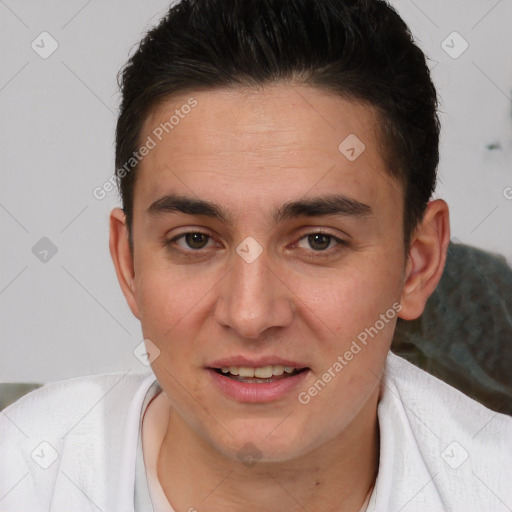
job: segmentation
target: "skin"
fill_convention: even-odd
[[[349,347],[358,334],[375,323],[395,302],[403,306],[398,317],[417,319],[442,275],[450,235],[448,207],[443,200],[431,201],[412,238],[407,259],[404,254],[402,226],[403,190],[398,182],[386,174],[376,112],[371,106],[341,98],[316,88],[282,83],[256,90],[220,89],[173,97],[153,110],[142,127],[141,142],[192,95],[199,104],[140,162],[135,189],[133,234],[134,252],[130,252],[125,217],[121,209],[111,211],[110,248],[120,285],[133,314],[141,321],[144,338],[152,341],[162,352],[151,365],[168,399],[169,420],[158,460],[158,477],[174,510],[226,511],[331,510],[358,511],[374,479],[379,457],[377,409],[381,377],[396,321],[396,316],[305,406],[298,401],[297,394],[309,388]],[[270,403],[240,403],[216,390],[205,367],[216,359],[235,355],[253,357],[273,355],[304,362],[311,369],[301,387]],[[340,193],[371,206],[372,216],[346,216],[298,217],[275,224],[270,213],[288,201]],[[221,205],[232,216],[228,223],[200,215],[169,213],[150,215],[149,205],[168,193],[185,194]],[[337,148],[350,133],[356,135],[367,147],[355,161],[349,161]],[[235,252],[238,245],[250,235],[264,250],[256,260],[249,264]],[[242,464],[236,453],[249,442],[256,446],[262,456],[253,467]],[[212,236],[201,239],[205,248],[187,245],[184,236],[167,247],[164,242],[193,230]],[[327,247],[320,250],[307,236],[320,230],[349,243],[339,246],[334,238],[322,239]]]

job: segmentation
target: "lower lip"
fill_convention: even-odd
[[[304,381],[310,370],[305,370],[293,376],[267,383],[251,383],[241,382],[222,375],[211,369],[207,368],[216,386],[227,396],[241,402],[253,403],[274,401],[283,397]]]

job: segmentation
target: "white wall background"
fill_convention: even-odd
[[[118,100],[116,74],[145,30],[156,23],[168,7],[168,0],[74,0],[70,1],[0,0],[0,109],[1,172],[0,205],[1,244],[0,259],[0,382],[44,382],[86,374],[142,367],[131,351],[142,341],[139,323],[133,318],[120,292],[108,251],[108,213],[119,203],[115,191],[99,202],[91,192],[114,172],[113,138]],[[443,197],[451,207],[452,239],[502,254],[512,262],[512,0],[394,0],[395,5],[430,58],[433,76],[442,100],[442,156],[437,197]],[[51,240],[58,252],[44,264],[31,251],[44,236]],[[31,46],[34,39],[38,52],[49,52],[52,43],[48,36],[37,37],[46,30],[59,46],[49,58],[42,59]],[[470,46],[457,58],[452,58],[441,45],[454,55],[463,49],[464,41],[457,36],[446,37],[456,30]]]

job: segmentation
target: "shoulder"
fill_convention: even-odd
[[[379,422],[387,433],[387,440],[392,439],[396,447],[395,459],[409,460],[408,469],[404,471],[404,478],[414,481],[414,473],[419,474],[425,469],[429,476],[424,483],[430,482],[442,502],[451,510],[502,510],[503,502],[509,494],[509,483],[512,479],[512,417],[491,410],[452,387],[394,354],[390,353],[387,360],[382,385],[381,401],[379,405]],[[420,479],[415,484],[420,488]],[[422,510],[416,502],[417,510]]]
[[[77,411],[84,412],[89,408],[99,405],[101,401],[127,403],[144,381],[154,375],[149,371],[126,371],[82,376],[51,382],[23,396],[0,413],[0,426],[7,424],[16,420],[21,423],[20,427],[25,426],[30,430],[30,423],[38,423],[38,429],[41,425],[40,421],[51,423],[56,427],[60,424],[64,426],[67,421],[75,419]]]
[[[123,443],[128,431],[135,440],[140,416],[140,407],[147,391],[156,378],[150,370],[99,374],[66,379],[51,383],[29,393],[0,412],[0,496],[9,493],[5,500],[0,500],[0,510],[10,510],[8,503],[27,509],[54,506],[58,499],[66,500],[73,490],[90,488],[97,496],[108,496],[108,487],[116,486],[116,472],[124,449]],[[69,487],[70,480],[76,484],[74,488]]]
[[[512,436],[512,417],[491,410],[453,387],[396,355],[390,352],[386,364],[383,382],[387,389],[404,403],[406,411],[409,416],[426,418],[434,424],[444,425],[448,424],[453,428],[463,431],[472,431],[488,425],[493,430],[501,430],[504,435]],[[485,438],[487,434],[482,428],[482,434]]]

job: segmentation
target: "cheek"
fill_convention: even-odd
[[[179,325],[181,320],[186,319],[188,315],[193,314],[194,307],[198,302],[198,285],[195,280],[185,278],[175,272],[171,272],[167,265],[163,265],[157,261],[140,261],[140,268],[136,269],[136,298],[139,308],[144,335],[161,341],[171,336],[173,332]]]
[[[182,314],[186,307],[193,299],[194,289],[186,284],[194,284],[194,279],[188,280],[186,275],[181,272],[179,267],[171,265],[166,257],[166,251],[153,242],[141,239],[136,247],[135,262],[135,282],[136,298],[142,318],[142,324],[158,319],[162,324],[163,329],[168,330],[172,325],[174,318]]]
[[[303,275],[293,280],[296,284],[293,288],[303,305],[303,311],[317,326],[319,333],[323,333],[322,338],[334,339],[338,342],[351,340],[367,327],[372,325],[395,303],[399,301],[401,276],[399,267],[380,256],[378,258],[375,250],[375,254],[353,255],[357,263],[347,263],[335,271],[331,269],[325,277],[321,277],[317,274]],[[387,327],[383,331],[390,331]]]
[[[200,335],[208,322],[215,298],[215,286],[223,275],[215,271],[198,273],[194,265],[172,266],[167,262],[156,258],[139,259],[140,266],[136,271],[136,298],[140,313],[144,338],[150,339],[160,348],[162,360],[173,367],[183,360],[193,362],[202,351],[198,341],[205,336]]]

